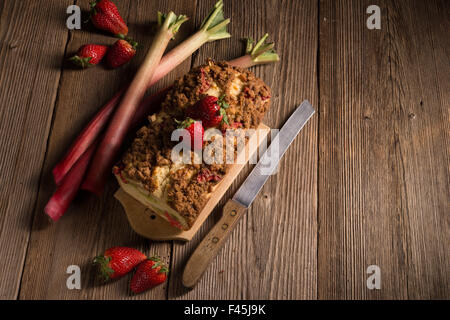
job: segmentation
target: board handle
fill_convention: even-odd
[[[225,205],[223,209],[223,214],[221,218],[210,231],[201,242],[190,257],[185,267],[182,277],[182,282],[184,286],[189,288],[194,287],[203,274],[206,270],[210,263],[215,257],[224,244],[229,235],[236,225],[242,215],[246,212],[247,208],[230,199]]]

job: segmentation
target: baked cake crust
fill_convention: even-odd
[[[131,183],[143,193],[148,193],[153,202],[161,200],[161,206],[151,208],[169,221],[175,217],[175,225],[179,222],[179,227],[186,230],[190,228],[206,203],[215,187],[227,172],[229,165],[225,164],[189,164],[173,163],[171,159],[171,150],[178,142],[171,141],[172,132],[178,128],[175,120],[184,120],[186,108],[193,106],[205,95],[220,97],[230,106],[226,109],[228,124],[222,123],[217,128],[223,131],[234,128],[254,129],[259,125],[270,104],[270,90],[265,83],[248,70],[230,66],[225,62],[215,62],[208,60],[207,64],[194,68],[184,76],[176,80],[172,88],[167,95],[160,112],[149,117],[149,124],[139,129],[131,146],[125,153],[122,159],[114,168],[115,175],[123,183]],[[208,145],[211,141],[205,143],[204,148]]]

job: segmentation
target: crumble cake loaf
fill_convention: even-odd
[[[228,106],[225,110],[229,123],[222,123],[216,127],[222,130],[232,128],[255,129],[260,123],[270,104],[270,90],[261,79],[255,77],[253,73],[247,70],[231,66],[224,62],[216,63],[210,60],[206,64],[192,69],[189,73],[175,81],[173,87],[168,93],[160,112],[149,117],[149,124],[139,130],[131,146],[126,152],[121,160],[114,168],[114,173],[124,191],[129,194],[167,220],[174,226],[186,231],[191,227],[209,198],[215,187],[226,173],[229,165],[225,164],[193,164],[173,163],[171,159],[171,152],[174,145],[179,142],[171,142],[171,134],[177,127],[176,120],[181,121],[186,118],[186,109],[195,105],[202,97],[207,96],[221,97]],[[204,149],[207,144],[213,142],[205,142]]]

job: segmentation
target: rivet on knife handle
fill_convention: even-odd
[[[198,281],[225,242],[228,236],[239,219],[247,209],[241,205],[230,199],[225,205],[223,209],[223,214],[220,220],[202,241],[195,250],[189,259],[185,267],[182,278],[182,282],[184,286],[189,288],[194,286]]]

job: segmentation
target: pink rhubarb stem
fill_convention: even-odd
[[[231,21],[223,18],[223,1],[219,0],[215,5],[203,22],[199,30],[176,47],[162,57],[157,68],[147,84],[147,89],[157,82],[185,60],[188,58],[205,43],[230,37],[230,34],[226,32],[226,26]],[[108,122],[120,99],[125,90],[123,89],[118,93],[98,112],[94,118],[77,138],[75,142],[71,147],[64,158],[57,164],[54,170],[54,177],[57,185],[63,178],[78,159],[86,150],[98,136]]]
[[[157,112],[165,98],[168,92],[173,86],[170,86],[164,89],[163,89],[158,92],[147,97],[142,100],[133,118],[132,124],[129,131],[137,126],[149,115]],[[231,65],[243,68],[249,68],[256,65],[249,55],[245,55],[238,58],[232,60],[228,62]],[[102,128],[104,127],[110,116],[113,110],[111,109],[108,117],[101,117],[101,120],[105,122],[102,124]],[[95,135],[89,135],[89,138],[91,141],[97,139],[99,132]],[[92,157],[94,153],[90,152],[89,161]],[[87,166],[81,175],[84,176]],[[110,106],[111,100],[106,106]],[[117,101],[116,101],[113,108],[117,105]],[[123,90],[117,94],[120,94],[123,92]],[[106,115],[106,112],[101,113]],[[96,117],[99,116],[100,112],[99,113]],[[266,63],[271,63],[269,62],[263,62]]]
[[[147,88],[147,84],[152,78],[168,44],[182,23],[188,19],[184,16],[177,17],[172,11],[167,16],[159,15],[160,28],[156,35],[144,61],[126,92],[115,113],[112,118],[104,137],[95,153],[91,164],[89,167],[85,180],[82,185],[82,189],[87,190],[100,196],[107,177],[119,151],[137,110]]]
[[[62,217],[75,197],[78,191],[90,160],[96,147],[96,143],[93,143],[79,159],[72,168],[66,175],[51,198],[48,202],[44,210],[47,215],[54,221],[57,221],[61,217]]]
[[[241,68],[249,68],[257,64],[252,60],[252,59],[250,55],[245,55],[238,58],[233,59],[227,62],[230,64],[230,65]]]
[[[74,164],[61,181],[56,191],[45,207],[45,211],[53,221],[57,221],[66,211],[73,200],[79,189],[97,145],[97,141],[94,141]],[[132,127],[136,127],[142,120],[147,115],[157,111],[165,97],[168,90],[172,87],[168,87],[148,97],[141,102],[139,109],[133,119]]]
[[[161,90],[154,94],[147,97],[142,100],[133,118],[129,131],[139,125],[148,116],[158,111],[158,110],[165,99],[168,92],[173,86],[170,86]]]
[[[255,43],[254,39],[247,38],[246,55],[229,61],[231,65],[243,68],[248,68],[257,65],[269,63],[279,61],[279,57],[277,53],[273,50],[274,46],[274,43],[265,43],[269,35],[266,33],[260,40]]]
[[[92,157],[93,157],[96,146],[95,140],[98,136],[101,129],[95,131],[97,135],[93,135],[94,130],[89,130],[90,134],[83,135],[83,139],[91,139],[90,145],[80,158],[74,164],[62,180],[59,187],[46,206],[45,212],[56,222],[64,213],[77,193]],[[157,111],[164,100],[167,93],[172,87],[170,86],[150,96],[141,101],[140,105],[133,118],[131,128],[134,128],[141,123],[144,118]],[[93,123],[97,123],[101,124],[103,129],[110,116],[117,102],[113,103],[112,100],[97,114],[96,119],[92,120],[88,126],[83,132],[87,131],[91,126],[94,127]],[[250,57],[247,55],[229,61],[229,64],[243,68],[248,68],[254,66],[255,64]],[[113,99],[122,94],[122,89]],[[87,143],[80,143],[79,145],[84,147]]]
[[[69,149],[64,157],[54,168],[52,172],[54,177],[55,183],[59,185],[71,168],[92,144],[104,128],[112,114],[122,95],[125,90],[122,89],[104,106],[88,124],[79,135]]]

